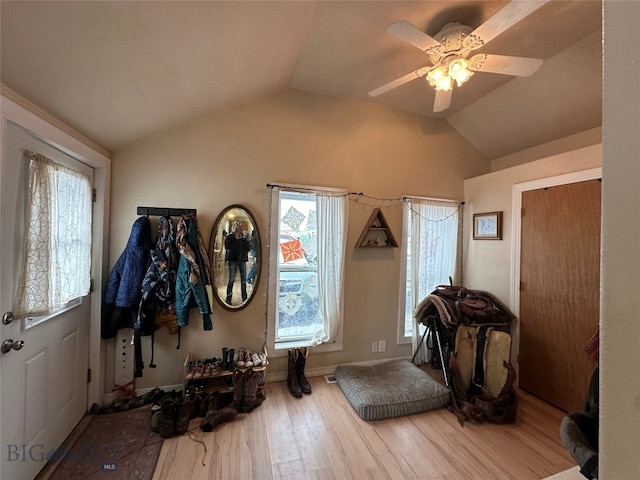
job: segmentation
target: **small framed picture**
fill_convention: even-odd
[[[483,239],[492,240],[502,240],[502,212],[491,212],[487,213],[473,214],[473,240],[479,240]]]

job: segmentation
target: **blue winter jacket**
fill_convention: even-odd
[[[115,336],[118,328],[132,328],[135,320],[142,293],[141,286],[150,261],[150,252],[153,246],[151,235],[151,227],[149,219],[145,216],[137,218],[132,227],[130,236],[126,246],[110,273],[107,280],[104,299],[102,325],[102,338],[109,338]]]

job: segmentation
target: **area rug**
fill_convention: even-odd
[[[152,479],[164,439],[150,429],[151,405],[146,405],[135,409],[114,413],[108,413],[90,416],[87,426],[72,444],[67,446],[61,458],[55,462],[55,470],[47,477],[51,480],[67,480],[134,479],[139,480]]]
[[[449,402],[449,392],[447,388],[408,360],[395,360],[369,366],[347,365],[337,367],[334,375],[337,382],[351,405],[359,416],[366,421],[378,420],[417,413],[446,406]]]

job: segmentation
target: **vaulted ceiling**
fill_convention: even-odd
[[[1,83],[112,151],[140,139],[216,111],[223,110],[287,88],[375,103],[392,109],[446,120],[489,159],[498,157],[600,126],[602,111],[601,3],[596,0],[550,1],[481,48],[478,52],[545,59],[541,68],[529,78],[478,72],[461,88],[454,88],[450,109],[433,114],[434,89],[418,78],[373,99],[367,92],[430,63],[428,55],[385,31],[389,25],[403,19],[432,36],[452,20],[477,28],[509,2],[484,0],[422,1],[154,1],[144,2],[80,1],[1,1]]]

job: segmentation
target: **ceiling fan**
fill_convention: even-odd
[[[445,25],[439,33],[431,37],[406,21],[400,21],[389,25],[387,31],[402,40],[420,49],[428,55],[432,65],[423,67],[388,83],[370,92],[368,96],[375,97],[417,78],[424,78],[436,91],[434,106],[434,113],[446,110],[450,105],[454,83],[459,87],[476,72],[485,72],[527,77],[531,75],[539,69],[544,60],[540,59],[490,54],[477,54],[468,58],[472,51],[484,46],[494,38],[547,3],[550,0],[529,1],[513,0],[475,30],[458,22],[451,22]]]

